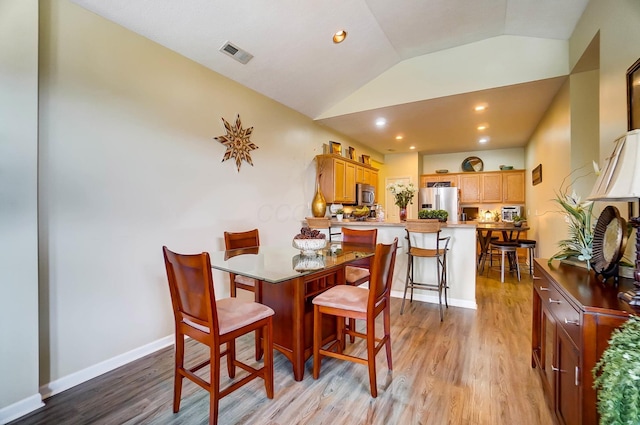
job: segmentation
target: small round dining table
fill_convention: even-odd
[[[528,230],[531,228],[524,224],[518,227],[517,227],[511,222],[479,222],[476,229],[477,233],[477,238],[480,248],[477,263],[477,267],[480,268],[484,258],[488,254],[493,232],[497,231],[501,232],[504,241],[514,241],[519,239],[520,233]]]

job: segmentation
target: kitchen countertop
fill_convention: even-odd
[[[352,227],[365,226],[396,227],[405,227],[405,222],[391,221],[364,220],[364,221],[345,219],[338,221],[332,218],[331,223],[331,227],[348,226]],[[464,222],[460,221],[456,222],[451,222],[447,221],[441,226],[444,228],[476,228],[478,223],[474,221],[470,221]]]

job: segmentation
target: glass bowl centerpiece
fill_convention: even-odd
[[[326,246],[326,235],[322,233],[318,230],[307,227],[302,227],[300,233],[295,236],[293,240],[293,247],[300,250],[303,255],[314,255]]]

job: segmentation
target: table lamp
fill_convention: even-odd
[[[640,199],[640,161],[640,130],[632,130],[616,140],[614,150],[611,156],[607,158],[605,166],[597,180],[591,193],[587,199],[592,200],[625,201],[631,202]],[[635,246],[636,252],[634,276],[634,289],[625,293],[621,292],[618,296],[632,306],[640,309],[640,235],[638,231],[640,224],[640,217],[632,217],[629,221],[636,231],[636,241]]]

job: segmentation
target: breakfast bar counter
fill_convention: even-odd
[[[441,236],[451,236],[450,249],[447,255],[449,278],[448,300],[450,306],[477,309],[475,293],[476,277],[476,252],[477,248],[476,237],[477,222],[447,222],[442,225]],[[336,232],[338,227],[348,227],[356,229],[378,229],[378,243],[391,243],[394,237],[398,237],[400,251],[397,255],[391,294],[395,297],[402,298],[405,284],[407,268],[407,257],[406,250],[407,244],[405,226],[405,222],[381,221],[331,220],[332,233]],[[437,292],[416,290],[414,294],[414,300],[438,303]],[[435,275],[435,267],[428,266],[422,267],[416,267],[416,271],[424,274],[426,282],[432,280]]]

